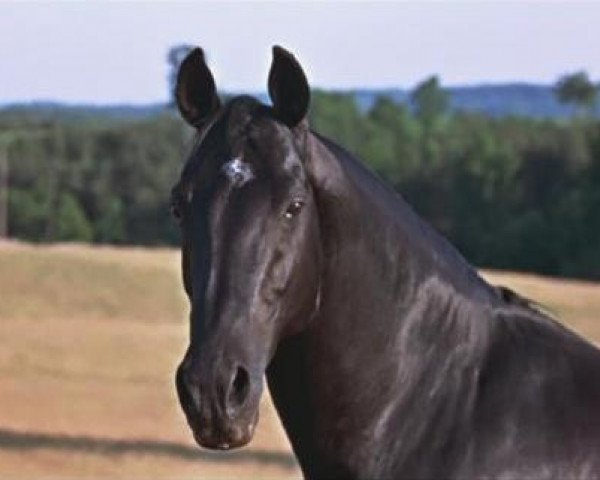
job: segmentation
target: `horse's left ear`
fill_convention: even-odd
[[[201,48],[197,47],[190,52],[181,64],[177,77],[175,93],[176,100],[180,113],[185,121],[198,129],[202,128],[210,117],[220,108],[220,101],[218,96],[214,79],[211,72],[205,62],[204,54]]]
[[[278,46],[273,46],[273,58],[268,79],[268,92],[273,104],[273,108],[277,117],[290,128],[297,126],[307,115],[310,98],[310,91],[307,79],[299,63],[291,53]]]

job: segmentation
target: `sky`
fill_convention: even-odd
[[[107,2],[29,2],[0,0],[0,103],[48,100],[75,103],[111,104],[118,103],[140,104],[166,101],[168,97],[166,53],[171,46],[183,43],[203,46],[220,90],[231,92],[264,92],[271,58],[271,45],[279,44],[292,51],[301,62],[312,86],[337,89],[395,87],[410,88],[429,75],[438,74],[445,86],[519,81],[551,84],[563,73],[585,69],[594,80],[600,80],[600,2],[491,1],[349,2]]]

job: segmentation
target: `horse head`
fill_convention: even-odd
[[[306,120],[310,94],[306,77],[295,58],[280,47],[274,47],[268,85],[272,106],[267,106],[248,96],[235,97],[223,105],[218,97],[213,77],[199,48],[192,51],[181,64],[175,93],[179,110],[183,118],[197,130],[198,139],[172,192],[172,213],[181,226],[183,283],[191,306],[189,347],[177,371],[176,382],[180,402],[197,442],[204,447],[226,449],[246,444],[252,437],[257,421],[264,374],[280,340],[303,329],[312,316],[318,302],[321,247],[316,198],[307,167],[307,139],[309,132]]]

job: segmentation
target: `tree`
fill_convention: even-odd
[[[354,98],[351,94],[341,93],[328,93],[316,90],[312,92],[311,103],[310,120],[311,125],[318,131],[343,145],[351,152],[358,153],[364,140],[365,132],[365,127],[363,118]]]
[[[171,47],[168,51],[167,55],[168,73],[169,102],[169,106],[174,107],[176,104],[175,95],[175,91],[178,71],[181,64],[187,55],[192,51],[194,47],[188,44],[182,44]]]
[[[406,106],[395,103],[389,96],[378,96],[364,120],[368,127],[365,141],[361,147],[360,152],[364,159],[369,162],[374,169],[396,185],[400,180],[418,167],[419,159],[419,149],[420,125],[410,113]]]
[[[424,164],[430,166],[436,165],[440,160],[441,156],[440,147],[436,134],[439,130],[440,120],[447,111],[449,105],[448,94],[441,88],[438,76],[431,76],[416,86],[411,95],[411,99],[416,117],[419,119],[422,126],[420,153],[421,159]]]
[[[71,193],[61,193],[56,214],[56,230],[54,239],[61,241],[73,241],[90,242],[93,237],[93,230],[88,220],[77,199]]]
[[[438,76],[432,76],[417,85],[411,94],[411,100],[413,104],[416,116],[421,120],[426,127],[431,127],[437,119],[447,112],[449,101],[447,93],[441,88]]]
[[[555,89],[555,93],[559,101],[562,103],[575,105],[580,111],[587,110],[591,110],[595,105],[597,97],[597,88],[591,81],[585,71],[579,71],[579,72],[563,75],[557,82]]]
[[[120,243],[126,240],[124,210],[121,199],[117,197],[110,197],[105,201],[95,226],[95,239],[102,243]]]

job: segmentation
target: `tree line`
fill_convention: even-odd
[[[491,118],[481,114],[448,111],[448,99],[437,78],[432,76],[413,89],[410,105],[399,105],[383,95],[366,111],[361,110],[351,94],[314,91],[309,121],[315,130],[335,140],[360,157],[400,192],[416,210],[452,241],[468,259],[479,266],[533,271],[546,274],[600,278],[600,123],[584,112],[566,121],[532,119],[520,117]],[[89,116],[81,119],[24,112],[0,112],[0,151],[8,161],[8,232],[11,237],[32,241],[78,241],[117,244],[173,245],[178,243],[178,230],[168,213],[169,190],[176,180],[193,136],[172,110],[166,110],[144,119],[126,121]],[[577,101],[567,94],[564,101]]]

